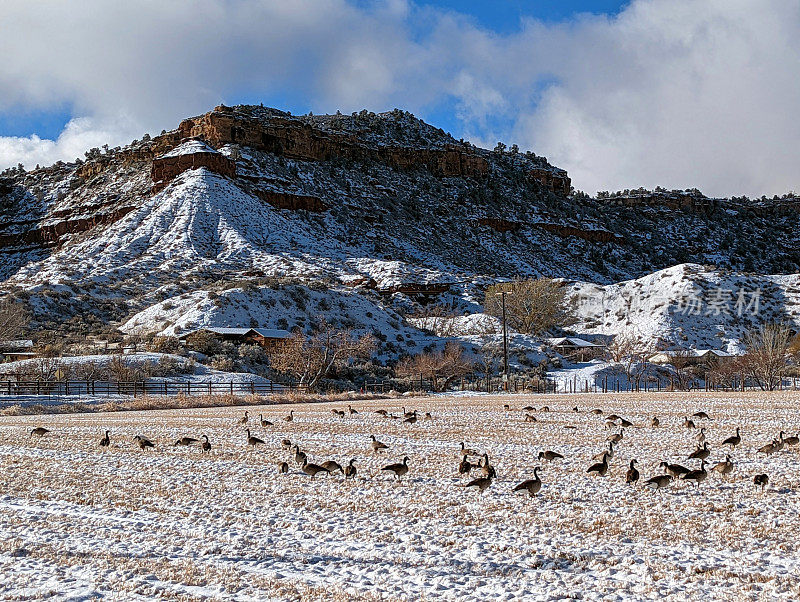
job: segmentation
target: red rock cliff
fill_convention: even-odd
[[[387,147],[374,148],[363,145],[353,135],[341,134],[329,134],[297,120],[273,117],[267,123],[235,114],[218,106],[216,110],[197,117],[185,120],[179,125],[179,133],[182,138],[199,137],[216,147],[232,143],[248,146],[262,151],[302,160],[324,161],[336,158],[364,159],[368,158],[381,161],[401,169],[424,168],[441,177],[455,176],[472,177],[488,174],[488,162],[482,158],[456,147],[441,149],[418,149]]]

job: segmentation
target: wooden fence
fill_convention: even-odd
[[[268,395],[290,391],[305,391],[307,387],[270,382],[258,382],[236,381],[222,382],[154,381],[120,382],[115,381],[0,381],[0,396],[13,396],[17,397],[28,396],[141,396],[212,395]]]

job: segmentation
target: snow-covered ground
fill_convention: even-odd
[[[286,407],[249,408],[275,424],[264,428],[251,419],[250,428],[267,443],[249,451],[239,408],[0,418],[0,599],[152,599],[464,599],[468,600],[653,599],[796,600],[800,595],[798,450],[766,456],[755,451],[781,430],[798,431],[797,393],[735,395],[682,394],[413,398],[402,402],[434,417],[411,425],[373,413],[381,406],[398,415],[400,408],[386,401],[358,402],[356,416],[336,417],[329,404],[295,405],[294,422],[282,421]],[[681,427],[685,415],[701,409],[711,414],[707,432],[713,463],[725,458],[719,443],[741,425],[743,442],[731,455],[737,467],[728,479],[712,473],[699,488],[681,482],[660,493],[624,484],[628,460],[637,457],[643,478],[659,473],[660,460],[696,466],[687,456],[694,447],[694,432]],[[499,477],[484,494],[465,489],[457,471],[459,441],[488,453]],[[298,442],[314,463],[334,459],[344,465],[353,457],[359,472],[355,481],[344,482],[341,475],[311,479],[300,471],[279,443],[285,437]],[[587,476],[586,469],[609,435],[604,418],[588,411],[596,407],[632,420],[604,478]],[[543,489],[534,499],[513,494],[510,488],[531,475],[540,464]],[[178,436],[207,434],[214,448],[207,456],[194,447],[172,447]],[[408,455],[410,472],[400,485],[378,469]],[[545,449],[557,450],[567,458],[549,464],[537,462],[536,453]],[[135,433],[150,437],[158,447],[145,453],[132,444]],[[381,458],[370,453],[370,433],[391,447]],[[771,483],[764,494],[753,489],[753,475],[767,472]],[[552,410],[535,412],[538,422],[524,422],[521,405]],[[111,448],[101,449],[97,443],[104,429],[111,430]],[[28,438],[35,425],[53,430],[40,440]],[[289,460],[290,474],[279,474],[277,462]],[[661,418],[660,428],[649,426],[653,414]]]

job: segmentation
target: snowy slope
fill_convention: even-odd
[[[734,352],[741,348],[741,337],[747,329],[763,322],[781,321],[800,327],[800,275],[761,276],[727,272],[695,264],[682,264],[637,279],[606,286],[580,282],[569,284],[569,293],[576,308],[577,322],[573,327],[574,331],[591,335],[614,335],[626,333],[641,339],[689,347],[722,349]]]

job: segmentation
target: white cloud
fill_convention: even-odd
[[[59,160],[72,160],[83,157],[86,150],[95,147],[102,147],[105,143],[112,147],[129,142],[140,134],[138,127],[123,119],[112,122],[103,123],[91,118],[85,117],[70,120],[56,140],[43,139],[35,134],[27,137],[0,137],[0,166],[11,166],[21,163],[30,168],[37,164],[49,165]]]
[[[80,6],[55,0],[6,0],[0,4],[0,57],[0,111],[71,105],[78,116],[55,141],[26,138],[0,138],[0,165],[45,163],[80,156],[85,148],[108,142],[111,146],[176,125],[181,118],[207,110],[218,103],[267,94],[306,99],[314,112],[402,107],[423,115],[431,107],[452,106],[463,127],[453,134],[489,143],[501,139],[531,149],[570,171],[576,186],[589,191],[640,186],[699,187],[712,194],[774,194],[796,187],[798,123],[793,114],[799,105],[800,15],[795,3],[778,0],[637,0],[615,18],[583,16],[559,25],[528,20],[521,31],[503,36],[486,31],[456,13],[418,7],[404,0],[352,4],[342,0],[208,0],[134,1],[123,3],[88,0]]]

